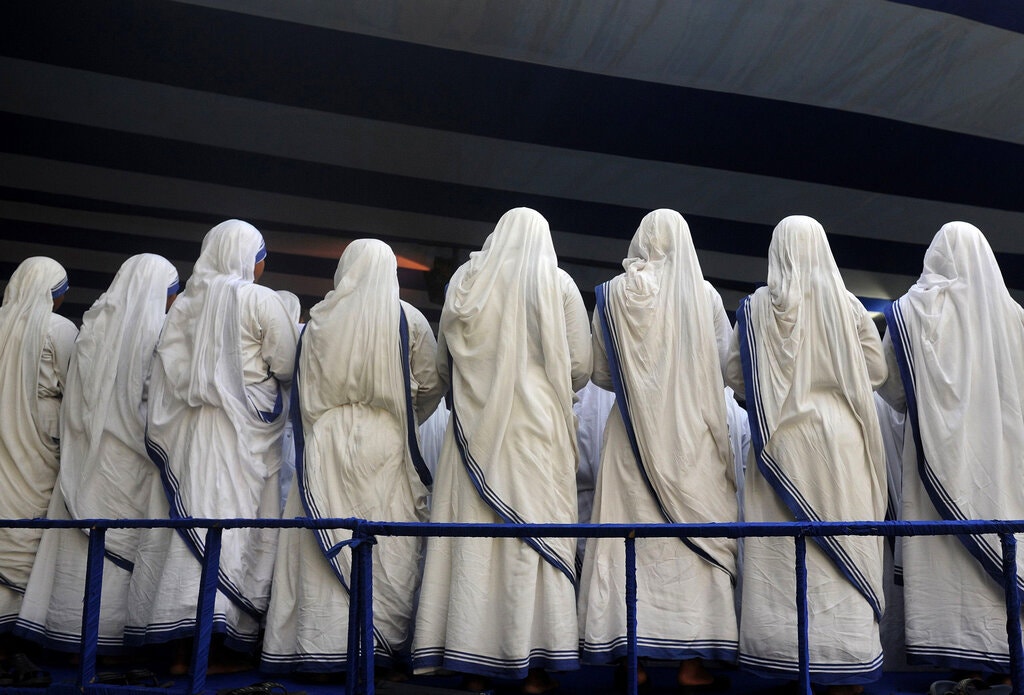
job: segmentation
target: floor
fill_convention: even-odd
[[[308,695],[333,695],[345,692],[344,680],[340,677],[329,683],[315,682],[299,677],[266,676],[255,670],[240,673],[208,676],[206,692],[212,695],[229,695],[225,691],[263,681],[279,682],[290,695],[302,692]],[[560,686],[556,691],[558,695],[622,695],[613,685],[613,667],[592,667],[577,671],[556,674]],[[940,678],[941,674],[922,672],[893,672],[885,674],[882,680],[865,687],[865,695],[926,695],[931,682]],[[380,695],[456,695],[460,693],[461,678],[457,676],[415,677],[399,685],[381,683],[377,690]],[[47,688],[22,688],[0,687],[0,695],[69,695],[82,692],[75,686],[76,672],[69,665],[50,662],[45,656],[39,656],[36,663],[50,672],[53,683]],[[732,683],[727,695],[755,695],[787,692],[784,682],[767,680],[736,670],[719,670],[720,674],[727,675]],[[182,676],[176,679],[157,673],[160,687],[107,686],[97,695],[130,695],[146,693],[175,695],[184,691],[188,681]],[[679,692],[675,685],[675,668],[670,665],[648,665],[650,686],[642,691],[642,695],[675,695]],[[516,681],[495,681],[493,695],[520,695],[520,683]],[[269,695],[286,695],[280,691]],[[103,668],[99,670],[119,670]]]

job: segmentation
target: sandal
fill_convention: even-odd
[[[147,669],[135,669],[123,672],[105,672],[97,673],[92,683],[99,684],[135,686],[161,688],[167,688],[173,686],[173,681],[165,682],[160,682],[155,673]]]
[[[48,687],[51,683],[50,673],[37,666],[23,653],[15,653],[9,660],[8,665],[9,669],[8,674],[11,680],[11,687]]]
[[[929,695],[973,695],[978,692],[987,695],[1011,695],[1013,686],[1005,685],[990,686],[982,680],[975,678],[967,678],[958,682],[952,681],[937,681],[932,683],[929,690]]]

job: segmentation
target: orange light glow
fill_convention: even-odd
[[[409,269],[419,271],[428,271],[431,269],[427,266],[399,255],[396,255],[397,260],[397,264],[399,268]]]

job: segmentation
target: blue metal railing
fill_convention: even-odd
[[[445,524],[378,522],[356,519],[268,519],[0,520],[0,527],[29,528],[90,528],[78,680],[79,692],[96,695],[107,689],[94,685],[96,663],[105,530],[112,528],[207,528],[188,694],[199,694],[205,687],[222,533],[231,528],[270,528],[349,529],[353,535],[347,690],[350,695],[374,695],[374,651],[372,594],[372,548],[378,536],[457,537],[565,537],[624,538],[626,554],[626,619],[627,641],[626,664],[629,695],[637,695],[636,539],[654,537],[793,537],[795,545],[796,602],[798,614],[799,690],[811,695],[808,632],[806,538],[822,536],[893,536],[999,534],[1002,545],[1003,586],[1007,605],[1007,634],[1013,687],[1024,684],[1024,652],[1020,619],[1021,600],[1016,581],[1016,533],[1024,533],[1024,521],[916,521],[666,524]]]

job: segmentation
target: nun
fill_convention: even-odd
[[[287,414],[286,390],[292,379],[297,339],[296,324],[274,290],[255,284],[265,268],[266,247],[259,231],[245,221],[229,220],[212,228],[204,239],[200,256],[184,291],[170,309],[153,360],[148,403],[146,447],[159,472],[170,518],[271,518],[280,516],[278,475],[282,457],[281,438]],[[141,535],[129,589],[129,612],[125,640],[131,644],[160,643],[192,636],[207,532],[201,529],[149,529]],[[233,529],[224,531],[212,628],[230,649],[252,650],[268,605],[276,542],[275,529]],[[173,670],[185,671],[183,650]]]
[[[432,413],[443,393],[435,369],[436,340],[424,315],[399,298],[396,256],[386,243],[363,238],[350,243],[342,255],[334,279],[335,289],[313,308],[301,338],[296,380],[298,412],[294,412],[296,440],[296,481],[285,510],[285,517],[356,518],[404,522],[424,522],[428,518],[426,502],[431,476],[418,447],[417,424]],[[352,569],[351,532],[343,529],[286,529],[282,533],[262,654],[262,669],[269,672],[296,671],[315,673],[344,671],[348,654],[349,583]],[[413,611],[420,577],[422,539],[415,537],[380,537],[373,550],[373,607],[376,662],[380,668],[398,670],[409,665]]]
[[[160,255],[140,254],[125,260],[109,287],[83,316],[82,328],[72,354],[62,406],[60,471],[48,514],[52,518],[91,519],[145,518],[166,513],[166,504],[150,507],[152,492],[160,489],[159,475],[146,454],[144,441],[147,381],[153,353],[168,308],[177,295],[179,280],[175,267]],[[52,649],[75,653],[79,652],[88,540],[88,529],[49,529],[44,532],[15,632]],[[106,532],[98,647],[101,654],[122,652],[123,632],[127,616],[127,592],[140,529],[110,529]]]
[[[748,522],[809,521],[883,521],[887,503],[886,459],[872,393],[887,377],[878,331],[860,301],[846,290],[822,226],[810,217],[794,216],[783,219],[775,228],[769,250],[768,283],[741,302],[727,366],[728,385],[746,395],[754,460],[746,468],[744,515]],[[810,679],[834,695],[852,695],[881,676],[882,661],[879,624],[883,611],[883,538],[874,536],[819,536],[807,542]],[[745,538],[740,636],[740,663],[749,670],[768,677],[796,677],[799,668],[794,541],[789,538]]]
[[[632,240],[622,274],[598,287],[592,330],[594,355],[593,383],[615,392],[615,405],[607,421],[592,521],[596,523],[687,523],[734,522],[737,518],[736,485],[724,394],[723,370],[732,329],[720,296],[703,277],[687,224],[678,212],[662,209],[645,215]],[[697,539],[670,537],[637,540],[637,635],[639,656],[680,662],[676,680],[682,689],[724,687],[702,664],[705,659],[736,661],[738,632],[733,590],[736,580],[736,540],[720,538]],[[626,654],[625,551],[621,538],[588,540],[579,602],[583,657],[588,663],[606,663],[621,659]],[[647,681],[642,666],[637,676],[641,685]]]
[[[591,348],[585,305],[572,279],[558,267],[547,221],[534,210],[519,207],[504,214],[479,251],[457,270],[450,281],[440,322],[437,365],[441,380],[452,388],[453,408],[438,465],[432,504],[431,521],[503,524],[576,522],[577,514],[575,475],[578,460],[574,394],[587,383],[591,368]],[[548,671],[578,669],[575,538],[429,538],[414,644],[414,667],[419,673],[443,669],[471,674],[465,684],[468,689],[485,689],[487,677],[525,679],[524,692],[541,694],[557,686]]]
[[[1009,294],[994,253],[979,228],[964,222],[950,222],[939,230],[926,252],[920,279],[886,311],[888,330],[883,344],[891,372],[881,395],[896,409],[907,414],[902,453],[902,515],[905,520],[1024,519],[1024,489],[1020,483],[1024,470],[1024,406],[1024,310]],[[1006,628],[1006,606],[1000,541],[996,535],[940,535],[903,538],[902,549],[907,658],[911,664],[930,664],[1008,683],[1010,667]],[[1019,591],[1024,585],[1019,567],[1015,579]]]
[[[54,313],[63,301],[69,286],[66,270],[54,260],[46,257],[33,257],[25,260],[16,268],[6,286],[0,311],[0,398],[3,404],[3,415],[0,419],[0,519],[38,518],[46,515],[58,472],[60,453],[60,407],[70,360],[78,330],[71,321]],[[0,528],[0,634],[11,632],[15,627],[43,529]]]

